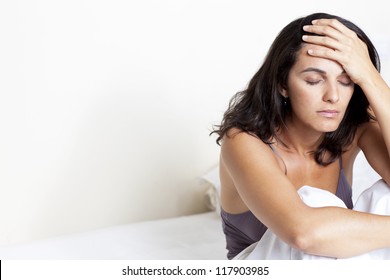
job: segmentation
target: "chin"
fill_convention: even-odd
[[[324,133],[334,132],[335,131],[339,128],[339,124],[335,125],[326,125],[322,126],[319,128],[317,129],[320,131]]]

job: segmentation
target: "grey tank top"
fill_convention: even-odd
[[[233,258],[244,249],[250,245],[260,240],[268,228],[262,222],[257,219],[251,211],[238,214],[232,214],[225,212],[221,207],[222,226],[226,239],[226,248],[228,251],[227,256],[228,260]],[[349,184],[342,168],[342,163],[340,158],[340,171],[336,193],[336,196],[340,198],[350,210],[353,206],[352,197],[352,190]]]

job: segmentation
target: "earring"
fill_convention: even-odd
[[[283,101],[282,102],[284,107],[287,107],[288,97],[283,97]]]

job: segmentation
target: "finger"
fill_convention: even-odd
[[[316,19],[318,20],[313,20],[312,23],[313,26],[329,26],[338,31],[349,36],[355,34],[353,31],[346,27],[346,26],[336,19]]]
[[[341,40],[343,36],[343,35],[341,32],[334,28],[328,25],[305,25],[304,27],[303,25],[303,30],[307,32],[319,35],[327,36],[337,40]]]
[[[326,47],[320,47],[322,48],[308,49],[307,53],[311,56],[323,58],[332,60],[340,62],[342,65],[341,61],[342,62],[344,57],[342,53],[336,50],[331,49]]]
[[[338,41],[332,38],[324,36],[319,36],[303,35],[301,39],[307,43],[323,46],[330,48],[334,50],[341,50],[343,49],[343,45]]]

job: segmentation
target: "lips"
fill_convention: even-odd
[[[316,112],[321,116],[328,118],[333,118],[338,116],[340,112],[338,110],[328,109],[324,109],[326,110],[321,110]]]

